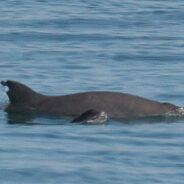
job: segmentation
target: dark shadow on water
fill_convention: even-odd
[[[68,119],[54,116],[50,116],[41,114],[25,112],[24,113],[16,112],[7,112],[7,123],[10,124],[15,124],[30,125],[61,125],[71,122]]]
[[[50,115],[41,114],[29,112],[19,113],[21,112],[7,112],[7,123],[9,124],[13,124],[32,125],[65,125],[82,124],[80,123],[71,123],[72,118],[61,117]],[[184,117],[180,116],[149,116],[151,117],[132,118],[117,119],[113,119],[112,122],[114,121],[114,122],[126,124],[138,124],[151,123],[149,124],[156,123],[175,123],[181,121],[179,120],[184,120]],[[41,120],[41,121],[38,120],[42,119]]]
[[[117,119],[113,120],[120,123],[131,124],[139,124],[150,123],[148,124],[157,123],[175,123],[181,120],[184,120],[184,117],[182,116],[168,116],[164,115],[166,116],[162,115],[164,116],[156,116],[140,117],[129,118]]]
[[[34,125],[34,123],[32,122],[34,118],[34,117],[28,114],[23,114],[11,112],[12,113],[7,113],[7,120],[8,124],[21,124],[30,125]]]

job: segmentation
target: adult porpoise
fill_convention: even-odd
[[[137,117],[141,117],[158,116],[167,114],[171,112],[176,112],[180,107],[174,105],[169,103],[163,103],[132,95],[124,93],[103,91],[93,92],[86,92],[67,95],[59,96],[49,96],[38,93],[33,90],[25,85],[15,81],[9,80],[7,81],[2,81],[1,84],[8,87],[9,89],[7,92],[10,102],[6,109],[7,112],[32,111],[49,114],[62,116],[77,117],[74,121],[82,121],[89,118],[100,114],[106,118],[106,114],[110,119],[116,119]]]

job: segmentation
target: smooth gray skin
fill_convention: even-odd
[[[115,119],[122,118],[143,117],[164,115],[166,113],[176,109],[179,107],[172,104],[166,103],[162,103],[150,100],[140,97],[128,94],[115,92],[108,92],[104,91],[96,92],[87,92],[68,95],[60,96],[48,96],[40,94],[34,91],[28,87],[20,83],[13,81],[8,80],[7,82],[2,81],[1,84],[5,86],[8,86],[9,90],[7,93],[10,100],[10,104],[6,109],[7,112],[28,111],[33,111],[50,114],[56,115],[67,116],[78,116],[83,113],[91,109],[98,111],[102,111],[107,112],[108,118]]]

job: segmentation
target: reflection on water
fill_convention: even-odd
[[[71,117],[69,117],[55,116],[47,114],[40,114],[36,112],[7,112],[7,123],[11,124],[15,124],[34,125],[62,125],[64,122],[64,125],[71,124],[77,124],[90,125],[88,124],[95,125],[101,125],[102,123],[102,122],[89,123],[84,121],[72,123],[73,118]],[[128,124],[142,124],[147,123],[145,124],[152,123],[175,123],[179,121],[182,121],[184,118],[183,116],[177,116],[174,114],[172,115],[154,116],[129,118],[113,119],[114,120],[109,119],[108,118],[108,123],[115,123],[113,122]],[[107,122],[103,122],[104,125],[104,123],[107,123]]]

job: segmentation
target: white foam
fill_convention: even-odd
[[[175,111],[171,111],[165,114],[168,116],[184,116],[184,107],[180,107],[174,110]]]
[[[9,89],[7,89],[9,88],[5,86],[1,86],[0,91],[0,104],[7,104],[9,101],[7,94],[6,94]]]
[[[107,113],[106,113],[103,111],[101,112],[97,115],[90,119],[85,122],[85,123],[94,124],[105,123],[107,120]]]

